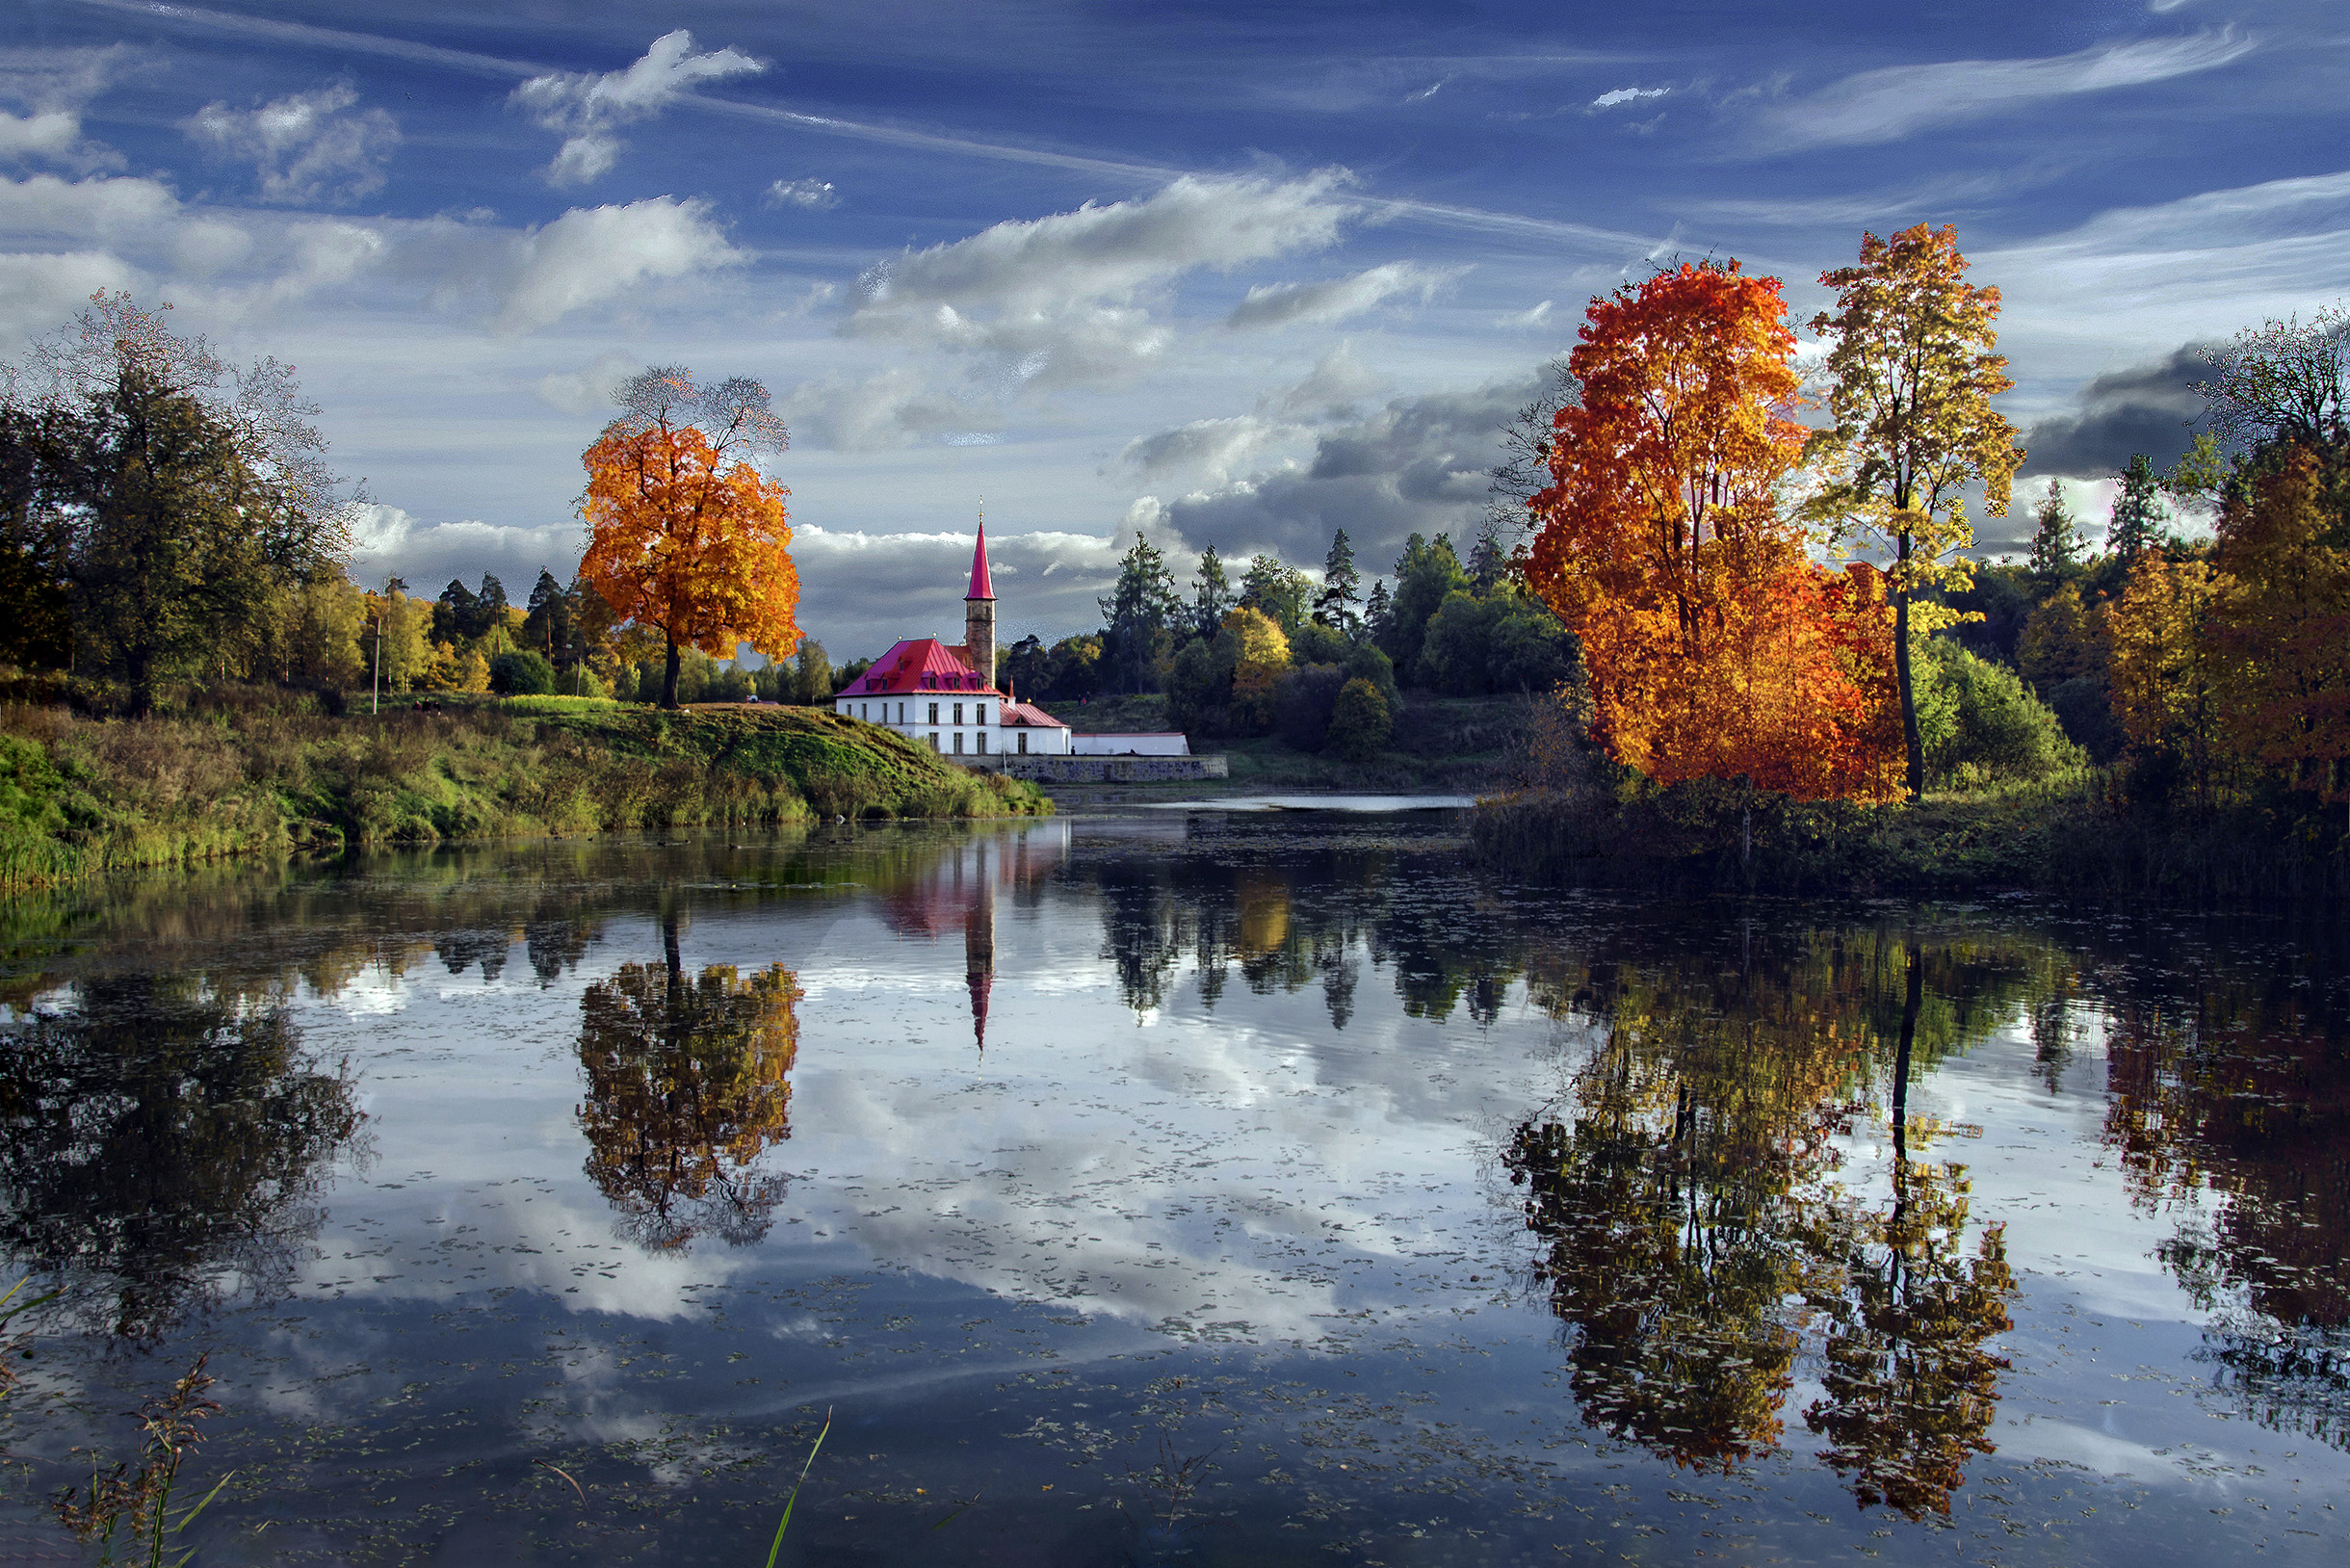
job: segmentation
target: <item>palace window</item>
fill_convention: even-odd
[[[933,730],[927,736],[929,747],[935,751],[941,750],[939,735]]]
[[[964,704],[956,702],[953,706],[953,722],[959,725],[964,721]]]
[[[1025,754],[1029,748],[1028,743],[1030,737],[1025,729],[1018,733],[1018,752]]]
[[[976,733],[976,751],[984,754],[988,751],[987,737],[983,730]]]
[[[983,725],[988,722],[985,703],[981,702],[976,705],[976,722]]]
[[[955,754],[962,754],[964,750],[964,734],[959,730],[954,733],[953,740],[953,750]]]
[[[928,705],[928,717],[927,721],[934,726],[940,722],[940,704],[933,702]]]

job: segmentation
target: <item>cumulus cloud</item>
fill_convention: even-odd
[[[2189,343],[2162,359],[2100,376],[2083,387],[2076,399],[2076,411],[2039,420],[2022,439],[2028,455],[2023,473],[2085,479],[2111,476],[2126,467],[2133,455],[2144,453],[2164,468],[2180,457],[2193,439],[2191,424],[2203,415],[2206,404],[2192,386],[2213,375],[2201,346]]]
[[[1302,428],[1253,414],[1195,421],[1131,441],[1121,453],[1120,462],[1147,478],[1171,474],[1198,476],[1219,483],[1255,465],[1266,449]]]
[[[96,290],[139,289],[144,281],[131,266],[106,251],[85,249],[50,253],[0,252],[0,341],[28,339],[51,330],[68,319]]]
[[[257,169],[263,200],[280,204],[339,203],[373,193],[384,185],[382,167],[401,138],[394,117],[378,107],[352,113],[358,97],[354,87],[346,81],[263,103],[250,110],[233,110],[224,102],[210,103],[184,124],[189,136],[217,155],[252,159]]]
[[[539,125],[566,137],[555,159],[543,172],[550,183],[561,186],[589,181],[611,169],[626,144],[614,132],[618,126],[656,116],[698,83],[765,70],[765,64],[732,47],[696,55],[691,32],[681,27],[654,40],[644,56],[623,70],[611,72],[556,72],[531,78],[514,90],[510,101],[530,112]]]
[[[1662,88],[1654,89],[1621,88],[1604,93],[1593,99],[1590,107],[1595,110],[1602,110],[1643,99],[1665,96],[1670,90]]]
[[[514,272],[496,323],[504,331],[526,330],[547,326],[572,312],[612,301],[646,281],[678,277],[744,261],[744,255],[730,245],[703,200],[660,196],[622,205],[574,209],[513,242]]]
[[[81,112],[91,100],[128,69],[134,58],[130,49],[118,44],[104,47],[0,49],[0,105],[12,106],[0,109],[0,158],[20,164],[39,161],[87,171],[122,165],[121,155],[83,136]]]
[[[771,205],[796,206],[811,210],[823,210],[837,205],[840,199],[832,183],[810,178],[787,181],[779,179],[771,183],[766,194],[766,200]]]
[[[525,528],[468,519],[434,524],[420,520],[401,507],[371,502],[356,508],[352,567],[356,579],[378,587],[386,576],[403,576],[411,594],[431,598],[450,580],[476,583],[484,572],[497,575],[519,599],[543,567],[567,582],[585,547],[581,530],[575,521]]]
[[[894,367],[861,379],[830,378],[799,383],[780,398],[776,408],[791,429],[795,445],[851,451],[887,450],[936,440],[952,445],[990,444],[1005,426],[1004,413],[993,398],[961,395],[905,367]]]
[[[2154,83],[2222,67],[2254,50],[2254,40],[2229,30],[2092,47],[2067,56],[2018,60],[1961,61],[1883,68],[1855,74],[1800,99],[1767,105],[1759,111],[1741,143],[1754,151],[1772,152],[1818,146],[1854,145],[1894,141],[1930,126],[1969,119],[2047,99]]]
[[[975,535],[958,531],[887,533],[827,528],[796,521],[792,551],[802,580],[801,622],[839,659],[879,653],[898,638],[951,633],[958,637]],[[1031,632],[1049,641],[1101,621],[1096,600],[1108,591],[1132,533],[1114,536],[1047,530],[1014,533],[1001,509],[990,505],[989,552],[998,578],[1020,583],[1019,591],[1000,597],[999,643],[1004,646]]]
[[[1296,179],[1180,177],[1147,197],[1000,224],[963,240],[901,253],[871,271],[846,328],[852,334],[987,355],[1017,384],[1066,385],[1119,378],[1162,353],[1174,335],[1149,312],[1156,296],[1183,274],[1201,269],[1223,270],[1332,244],[1354,207],[1337,194],[1347,178],[1336,170]]]
[[[1293,562],[1319,561],[1337,528],[1346,528],[1369,571],[1384,570],[1410,533],[1449,532],[1460,541],[1477,527],[1488,493],[1488,471],[1499,458],[1500,430],[1545,386],[1538,372],[1463,393],[1436,393],[1393,400],[1376,411],[1322,431],[1311,459],[1164,502],[1150,497],[1138,519],[1176,534],[1192,547],[1212,543],[1229,556],[1268,548]]]
[[[38,174],[19,180],[0,179],[0,235],[17,243],[28,239],[124,241],[150,238],[177,219],[181,209],[177,197],[157,180],[130,177],[94,177],[69,181],[54,174]]]
[[[609,350],[580,372],[547,374],[535,383],[535,391],[543,402],[562,412],[579,418],[614,407],[610,399],[614,388],[624,379],[643,368],[640,360],[617,350]]]
[[[1234,328],[1332,323],[1367,312],[1390,299],[1416,293],[1423,303],[1437,287],[1466,269],[1433,269],[1406,261],[1385,264],[1346,277],[1304,284],[1263,284],[1252,287],[1241,303],[1227,316],[1226,325]]]

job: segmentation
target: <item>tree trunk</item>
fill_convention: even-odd
[[[1906,969],[1905,997],[1893,1074],[1892,1119],[1897,1170],[1907,1163],[1906,1117],[1907,1098],[1914,1042],[1922,1001],[1922,959],[1919,946],[1912,942],[1905,950]]]
[[[1924,773],[1921,737],[1918,720],[1909,633],[1910,592],[1905,577],[1897,577],[1893,590],[1896,672],[1905,745],[1905,781],[1908,797],[1912,802],[1921,798]],[[1898,538],[1898,561],[1905,567],[1911,554],[1911,537],[1905,531]]]
[[[665,709],[675,710],[679,705],[677,696],[681,668],[681,650],[673,635],[669,635],[666,641],[666,659],[661,705]]]

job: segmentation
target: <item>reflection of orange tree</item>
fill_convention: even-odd
[[[1788,1305],[1803,1289],[1813,1266],[1799,1245],[1797,1188],[1824,1173],[1835,1158],[1828,1138],[1847,1110],[1836,1093],[1855,1077],[1866,1045],[1810,1011],[1800,991],[1763,1000],[1781,1017],[1722,1018],[1693,996],[1619,990],[1607,1040],[1576,1076],[1577,1118],[1571,1130],[1555,1122],[1522,1126],[1506,1156],[1514,1181],[1528,1187],[1528,1221],[1549,1246],[1538,1269],[1551,1285],[1554,1311],[1577,1327],[1570,1378],[1587,1422],[1693,1466],[1724,1468],[1777,1444],[1800,1334]]]
[[[578,1114],[590,1148],[585,1170],[622,1215],[623,1228],[649,1249],[678,1249],[706,1228],[735,1245],[764,1237],[783,1189],[783,1177],[755,1169],[763,1151],[789,1136],[789,1074],[796,1056],[798,986],[794,973],[778,964],[744,979],[731,966],[709,966],[692,980],[682,974],[673,938],[666,968],[631,964],[587,989],[578,1051],[587,1078],[587,1098]]]
[[[1998,1405],[1998,1374],[2009,1364],[1984,1348],[1984,1341],[2013,1326],[2004,1305],[2016,1291],[1999,1226],[1986,1227],[1971,1260],[1964,1254],[1968,1187],[1962,1166],[1914,1167],[1909,1159],[1908,1089],[1923,1002],[1924,954],[1913,943],[1904,954],[1904,1001],[1893,1072],[1893,1204],[1886,1215],[1845,1204],[1823,1206],[1812,1244],[1815,1255],[1838,1267],[1833,1286],[1812,1291],[1809,1301],[1828,1324],[1822,1395],[1805,1412],[1806,1426],[1830,1440],[1821,1457],[1846,1476],[1861,1507],[1883,1503],[1914,1518],[1949,1511],[1949,1490],[1962,1484],[1968,1457],[1995,1450],[1985,1437]]]
[[[1504,1157],[1546,1251],[1538,1266],[1558,1315],[1576,1327],[1569,1374],[1586,1422],[1693,1465],[1724,1468],[1779,1445],[1794,1367],[1812,1329],[1825,1325],[1823,1394],[1804,1414],[1863,1503],[1943,1512],[1996,1407],[1998,1362],[1983,1342],[2009,1326],[2003,1304],[2013,1288],[1996,1229],[1966,1258],[1964,1177],[1957,1167],[1911,1168],[1906,1091],[1913,1058],[1931,1060],[2002,1020],[1995,999],[2017,991],[2014,956],[1956,944],[1924,952],[1876,931],[1850,931],[1765,949],[1735,975],[1704,962],[1644,974],[1606,962],[1538,961],[1533,980],[1539,1000],[1606,1022],[1606,1040],[1575,1076],[1575,1121],[1525,1124]],[[1831,1137],[1846,1126],[1882,1038],[1897,1031],[1892,1070],[1896,1156],[1892,1212],[1880,1215],[1831,1179],[1838,1159]],[[1926,977],[1949,988],[1927,1002]]]
[[[1962,1484],[1967,1458],[1994,1450],[1985,1436],[1998,1408],[1998,1376],[2009,1364],[1983,1347],[1987,1339],[2013,1326],[2005,1307],[2015,1290],[1999,1226],[1985,1228],[1971,1258],[1963,1246],[1968,1215],[1967,1185],[1961,1165],[1913,1167],[1901,1159],[1894,1173],[1895,1199],[1889,1215],[1842,1208],[1823,1215],[1816,1251],[1842,1264],[1833,1289],[1815,1289],[1808,1298],[1828,1324],[1821,1395],[1805,1412],[1806,1426],[1829,1440],[1821,1457],[1844,1475],[1862,1507],[1882,1503],[1913,1518],[1949,1511],[1949,1491]]]

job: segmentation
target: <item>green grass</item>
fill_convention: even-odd
[[[0,891],[46,886],[103,872],[226,857],[504,837],[801,821],[817,816],[935,818],[1046,814],[1052,802],[1030,784],[971,772],[887,730],[813,709],[724,706],[670,712],[588,699],[486,699],[422,713],[411,705],[334,718],[242,693],[233,704],[136,720],[90,720],[60,707],[0,706]]]

